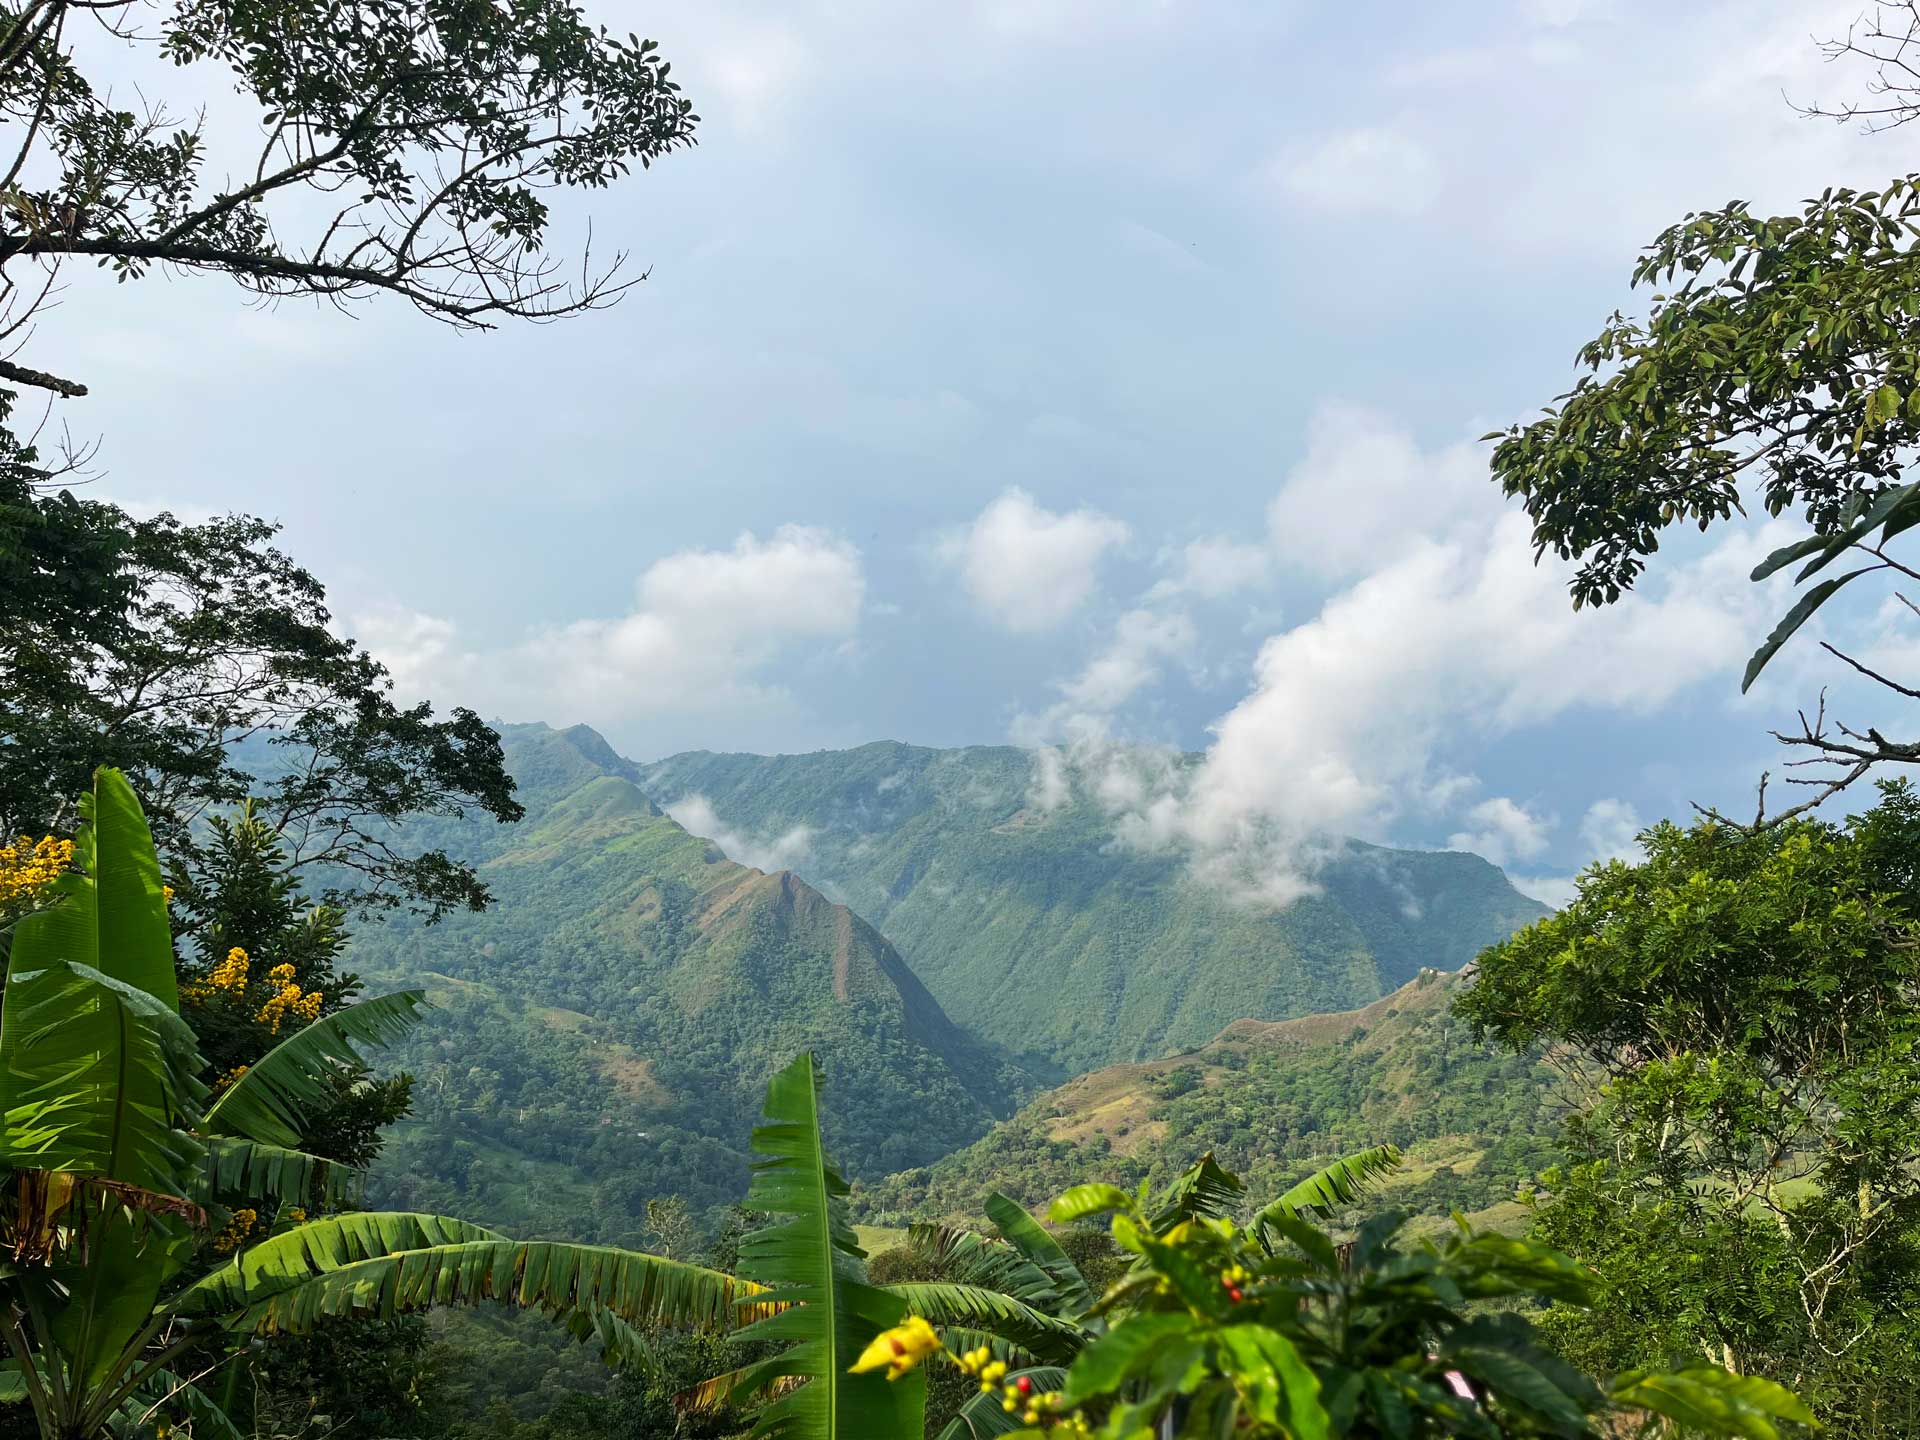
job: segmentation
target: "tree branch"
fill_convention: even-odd
[[[0,358],[0,380],[8,381],[37,388],[49,390],[68,397],[84,397],[89,393],[87,386],[46,372],[19,365]]]

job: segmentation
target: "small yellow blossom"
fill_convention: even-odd
[[[298,1224],[306,1222],[307,1214],[304,1208],[297,1206],[287,1208],[286,1217],[290,1223]]]
[[[902,1324],[883,1332],[870,1343],[850,1369],[851,1373],[863,1373],[886,1367],[888,1380],[896,1380],[916,1367],[924,1358],[943,1349],[939,1336],[924,1318],[910,1315]]]
[[[253,1229],[258,1219],[257,1212],[250,1208],[242,1208],[234,1211],[227,1226],[213,1239],[213,1247],[218,1253],[227,1254],[238,1248]]]
[[[243,1064],[234,1067],[224,1073],[214,1081],[213,1087],[214,1093],[220,1093],[229,1088],[248,1072],[250,1066]]]

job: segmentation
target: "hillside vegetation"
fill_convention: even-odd
[[[1496,1223],[1515,1223],[1522,1212],[1512,1197],[1550,1158],[1562,1112],[1550,1071],[1535,1060],[1476,1043],[1450,1006],[1470,981],[1463,975],[1428,972],[1362,1009],[1279,1022],[1239,1021],[1190,1054],[1094,1070],[1038,1097],[974,1144],[928,1167],[897,1173],[858,1192],[864,1215],[878,1223],[977,1214],[984,1196],[997,1189],[1038,1207],[1080,1175],[1093,1173],[1120,1183],[1165,1183],[1206,1152],[1246,1180],[1253,1196],[1273,1195],[1335,1158],[1372,1144],[1391,1143],[1406,1151],[1406,1161],[1384,1188],[1396,1202],[1437,1217],[1459,1208]]]
[[[837,1061],[826,1125],[852,1173],[872,1175],[933,1159],[979,1135],[1022,1079],[955,1027],[875,929],[789,872],[771,875],[736,864],[659,812],[591,730],[507,729],[505,751],[529,815],[517,826],[472,825],[464,846],[497,899],[493,910],[424,927],[403,919],[366,927],[352,949],[354,965],[384,980],[423,983],[440,1010],[401,1056],[417,1076],[415,1121],[400,1131],[375,1184],[382,1200],[415,1207],[457,1201],[480,1219],[633,1238],[644,1232],[644,1204],[668,1188],[705,1205],[736,1199],[747,1178],[743,1145],[769,1074],[798,1050],[819,1048]]]
[[[1485,860],[1471,854],[1400,851],[1346,842],[1320,877],[1323,892],[1280,910],[1238,902],[1191,878],[1183,854],[1147,853],[1119,844],[1112,818],[1081,786],[1051,809],[1035,802],[1035,755],[1009,746],[941,750],[879,742],[848,751],[786,756],[681,754],[641,768],[642,783],[670,810],[698,796],[730,833],[780,847],[808,879],[880,927],[953,1019],[1056,1079],[1104,1064],[1160,1057],[1204,1044],[1229,1023],[1245,1018],[1276,1020],[1367,1004],[1429,967],[1457,970],[1484,947],[1545,913]]]

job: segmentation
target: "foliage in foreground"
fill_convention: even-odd
[[[735,1303],[763,1316],[743,1335],[794,1342],[784,1353],[710,1383],[710,1389],[772,1397],[753,1433],[803,1440],[906,1439],[920,1434],[927,1358],[940,1355],[980,1391],[944,1436],[1020,1433],[1150,1440],[1169,1421],[1179,1435],[1316,1440],[1337,1435],[1599,1436],[1663,1417],[1697,1431],[1776,1440],[1783,1423],[1812,1424],[1812,1414],[1782,1386],[1699,1362],[1664,1373],[1624,1372],[1603,1386],[1550,1353],[1520,1305],[1588,1303],[1590,1273],[1563,1254],[1537,1243],[1468,1230],[1408,1247],[1397,1242],[1402,1215],[1377,1216],[1344,1248],[1308,1218],[1352,1201],[1398,1158],[1389,1149],[1359,1154],[1302,1183],[1238,1225],[1230,1214],[1244,1196],[1238,1180],[1205,1158],[1159,1197],[1094,1183],[1068,1189],[1050,1212],[1062,1224],[1110,1214],[1113,1238],[1135,1263],[1096,1300],[1056,1242],[1015,1206],[997,1215],[1002,1242],[951,1232],[921,1238],[956,1260],[961,1280],[871,1286],[844,1212],[844,1191],[819,1145],[817,1067],[803,1054],[770,1085],[756,1196],[782,1219],[742,1245],[742,1271],[772,1288],[738,1296]]]
[[[1020,1434],[1147,1440],[1170,1432],[1189,1437],[1472,1436],[1589,1436],[1639,1428],[1658,1415],[1694,1431],[1775,1440],[1782,1422],[1813,1423],[1804,1405],[1777,1384],[1700,1363],[1663,1375],[1628,1371],[1604,1387],[1554,1356],[1518,1306],[1532,1302],[1587,1303],[1589,1276],[1577,1263],[1543,1245],[1468,1229],[1411,1247],[1398,1242],[1402,1214],[1377,1215],[1343,1248],[1299,1211],[1276,1203],[1247,1228],[1227,1217],[1198,1213],[1160,1234],[1144,1195],[1092,1183],[1066,1191],[1050,1212],[1062,1223],[1110,1213],[1114,1239],[1138,1260],[1088,1313],[1119,1317],[1084,1349],[1058,1381],[1034,1371],[1008,1378],[979,1350],[955,1354],[917,1317],[875,1340],[856,1368],[906,1374],[928,1355],[943,1353],[1020,1419]]]
[[[1571,1131],[1572,1163],[1548,1172],[1538,1198],[1538,1233],[1593,1264],[1601,1276],[1593,1309],[1553,1317],[1552,1328],[1569,1353],[1596,1367],[1662,1366],[1702,1353],[1794,1385],[1836,1430],[1878,1434],[1916,1419],[1909,1377],[1920,1365],[1911,1316],[1920,1300],[1920,1180],[1911,1163],[1920,1116],[1920,798],[1903,783],[1885,785],[1880,806],[1841,825],[1803,820],[1750,831],[1707,820],[1688,828],[1663,823],[1641,835],[1646,860],[1590,869],[1568,909],[1487,952],[1459,1011],[1482,1031],[1517,1049],[1546,1045],[1584,1086],[1590,1103]]]
[[[10,1198],[1,1235],[14,1258],[0,1274],[9,1399],[26,1402],[46,1440],[136,1433],[157,1419],[189,1418],[206,1434],[228,1434],[232,1423],[200,1383],[228,1363],[249,1335],[308,1332],[339,1317],[392,1317],[440,1304],[493,1300],[548,1311],[627,1361],[646,1362],[636,1324],[718,1324],[731,1309],[732,1278],[657,1257],[556,1243],[522,1243],[452,1218],[415,1214],[343,1213],[303,1219],[303,1208],[335,1195],[339,1167],[296,1147],[311,1117],[338,1099],[334,1080],[362,1067],[356,1046],[381,1043],[412,1022],[420,996],[405,992],[358,1003],[295,1030],[215,1096],[194,1033],[182,1019],[166,893],[151,836],[126,778],[102,768],[84,805],[72,860],[12,928],[4,1008],[0,1013],[0,1160]],[[273,1234],[219,1264],[220,1253],[247,1239],[259,1210],[278,1215]]]

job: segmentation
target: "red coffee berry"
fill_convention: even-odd
[[[1023,1375],[1017,1378],[1016,1383],[1018,1390],[1024,1395],[1030,1393],[1032,1388],[1032,1382],[1029,1376]]]
[[[1228,1289],[1228,1296],[1230,1301],[1237,1304],[1243,1299],[1243,1293],[1238,1287]]]

